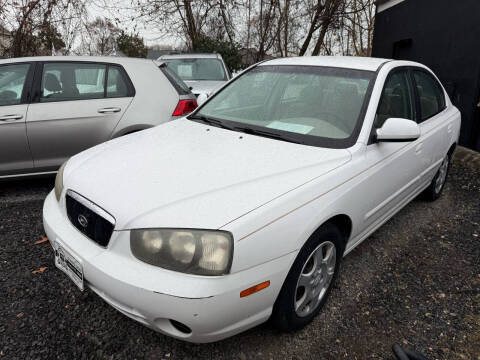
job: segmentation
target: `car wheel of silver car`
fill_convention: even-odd
[[[442,192],[445,185],[450,165],[451,154],[447,154],[443,159],[441,164],[429,187],[425,190],[424,195],[426,199],[431,201],[435,200],[439,198]]]
[[[300,251],[284,283],[273,309],[272,320],[276,327],[283,331],[291,331],[299,329],[311,322],[321,309],[327,298],[337,274],[344,247],[341,231],[334,225],[329,223],[324,225],[315,232]]]

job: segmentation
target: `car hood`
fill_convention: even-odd
[[[64,171],[64,187],[75,191],[104,209],[116,219],[116,230],[157,227],[205,228],[216,229],[256,208],[349,161],[350,151],[342,149],[328,149],[296,144],[205,125],[183,118],[97,146],[75,156],[67,164]]]
[[[192,92],[196,95],[198,96],[198,95],[203,93],[207,95],[211,95],[214,91],[221,87],[226,81],[206,81],[201,80],[197,81],[190,80],[192,81],[186,80],[188,81],[184,81],[188,86],[192,88]]]

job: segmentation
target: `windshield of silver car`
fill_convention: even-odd
[[[264,65],[255,68],[241,75],[213,97],[189,119],[205,122],[238,131],[242,131],[262,136],[273,137],[283,140],[311,145],[338,148],[347,147],[354,144],[359,133],[375,76],[374,72],[350,69],[313,66],[296,66],[284,65],[272,66]]]
[[[168,68],[172,70],[184,81],[226,81],[227,79],[223,66],[220,60],[213,58],[184,58],[180,59],[167,59]]]

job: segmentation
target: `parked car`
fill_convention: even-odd
[[[216,90],[232,78],[231,74],[223,60],[220,54],[197,54],[186,54],[164,55],[157,60],[166,62],[169,68],[179,76],[191,89],[200,102],[205,100]]]
[[[270,319],[282,330],[296,330],[308,324],[322,308],[337,276],[341,259],[421,192],[433,200],[441,195],[460,128],[460,113],[452,104],[439,81],[427,67],[414,62],[367,58],[319,57],[300,57],[267,61],[245,71],[188,116],[136,134],[100,145],[71,158],[58,174],[55,187],[44,203],[44,226],[55,253],[55,262],[81,289],[89,287],[120,312],[162,333],[192,342],[211,342],[233,335]]]
[[[0,60],[0,178],[50,173],[55,172],[64,161],[76,153],[110,139],[151,127],[188,113],[196,107],[196,99],[185,84],[162,64],[151,60],[110,57],[32,57]]]

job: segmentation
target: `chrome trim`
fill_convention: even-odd
[[[114,226],[115,226],[116,222],[115,218],[110,214],[99,206],[87,199],[72,190],[67,190],[66,194],[70,196],[77,201],[89,209],[102,217],[109,222]]]
[[[57,171],[50,171],[46,172],[39,172],[27,173],[23,173],[8,175],[0,175],[0,179],[15,178],[34,176],[49,175],[53,174],[52,175],[57,173]]]

